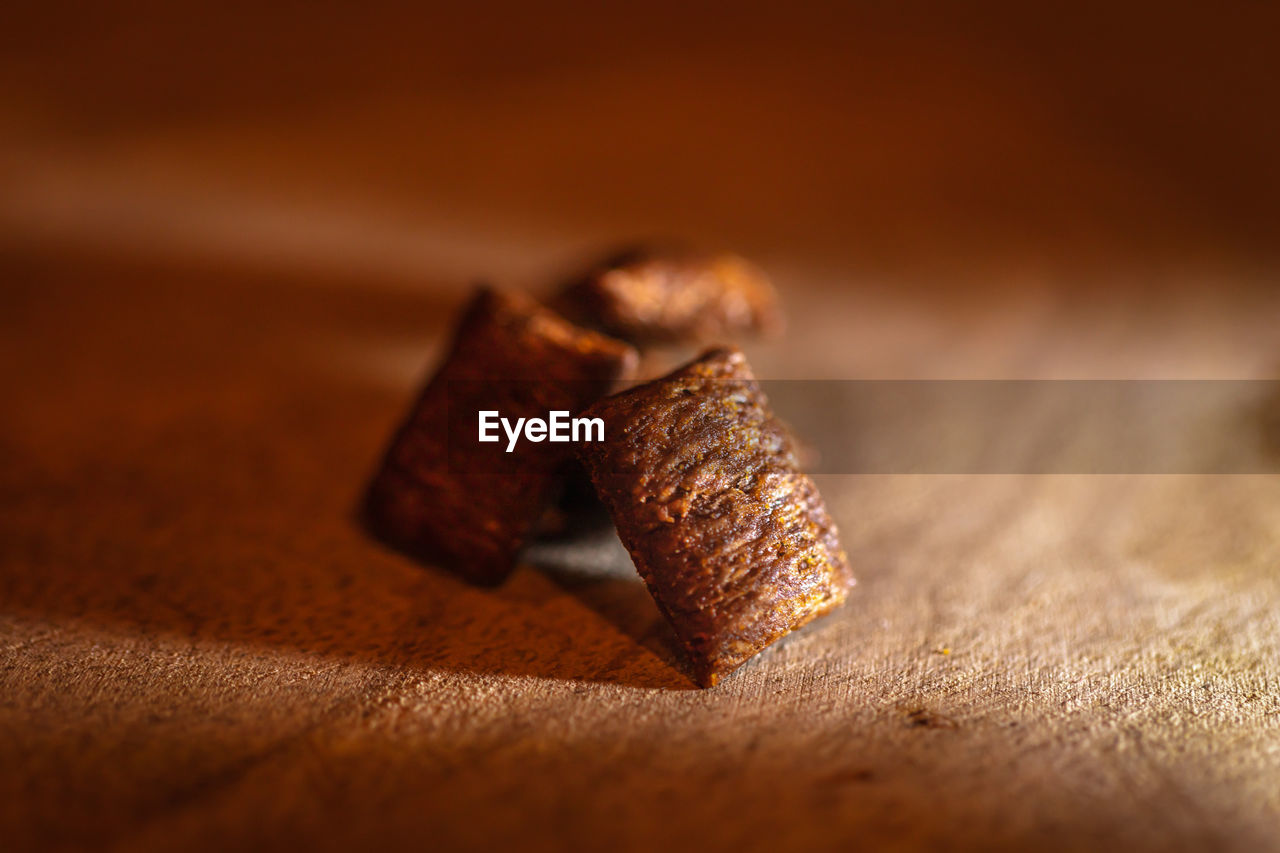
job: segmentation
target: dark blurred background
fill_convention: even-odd
[[[855,4],[521,3],[50,3],[11,6],[0,39],[0,237],[5,241],[340,270],[374,278],[538,277],[604,244],[653,234],[729,246],[764,259],[839,272],[840,284],[887,277],[945,287],[992,286],[1030,271],[1142,270],[1154,288],[1188,265],[1228,271],[1227,285],[1269,273],[1280,234],[1280,65],[1274,53],[1280,14],[1272,3],[873,3]]]

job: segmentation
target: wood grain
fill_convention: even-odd
[[[372,370],[354,371],[349,353],[438,316],[432,298],[258,281],[250,294],[218,275],[118,266],[103,286],[107,263],[35,264],[11,258],[5,368],[4,490],[2,824],[20,846],[117,844],[131,849],[305,843],[328,848],[360,843],[471,845],[733,846],[761,841],[834,849],[858,841],[890,846],[1077,847],[1100,841],[1141,847],[1270,846],[1280,801],[1277,574],[1280,485],[1273,477],[972,476],[827,476],[820,481],[862,580],[847,608],[768,652],[713,691],[692,689],[668,632],[611,533],[537,550],[504,588],[484,592],[380,549],[350,522],[350,508],[410,388]],[[948,351],[979,353],[990,338],[978,333]],[[1036,335],[1052,352],[1054,320],[1039,318]],[[867,304],[856,323],[876,326],[878,309]]]

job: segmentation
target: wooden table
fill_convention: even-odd
[[[1280,355],[1274,249],[1276,116],[1251,108],[1275,83],[1260,20],[1201,20],[1174,9],[1136,57],[1122,49],[1148,22],[1119,15],[1086,64],[1075,53],[1090,23],[862,14],[838,23],[690,13],[686,39],[657,48],[661,16],[632,28],[581,8],[541,42],[516,10],[496,24],[462,13],[452,39],[408,9],[360,19],[269,11],[247,32],[236,13],[154,10],[131,21],[81,16],[66,30],[24,18],[0,88],[0,382],[0,847],[151,849],[310,847],[700,849],[998,848],[1277,849],[1280,809],[1280,480],[1276,476],[832,475],[819,479],[861,580],[847,607],[762,655],[712,691],[694,689],[658,613],[611,533],[535,552],[502,588],[482,591],[378,547],[351,520],[355,498],[475,275],[537,290],[593,246],[655,232],[737,247],[771,268],[789,305],[792,336],[747,347],[758,372],[772,378],[1249,378],[1271,376]]]

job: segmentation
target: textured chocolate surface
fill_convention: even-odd
[[[774,288],[763,270],[734,254],[659,253],[632,252],[612,258],[569,287],[557,299],[554,306],[575,319],[636,343],[693,342],[730,338],[744,334],[773,333],[780,331],[784,321]]]
[[[364,511],[370,527],[384,540],[421,558],[441,564],[474,581],[488,584],[500,581],[512,570],[518,551],[560,487],[562,469],[573,459],[569,444],[521,442],[508,454],[504,442],[480,444],[476,439],[479,410],[496,410],[508,417],[545,417],[552,409],[576,412],[608,391],[614,381],[632,374],[637,354],[625,344],[576,327],[524,296],[484,288],[472,299],[459,326],[449,355],[421,394],[392,442],[368,492]]]
[[[604,418],[607,442],[579,445],[578,449],[633,561],[686,650],[699,683],[708,687],[772,642],[843,602],[854,581],[833,523],[812,480],[799,470],[791,437],[772,413],[741,351],[717,348],[668,376],[596,403],[585,414]]]

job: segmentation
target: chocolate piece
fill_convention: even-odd
[[[478,442],[479,411],[492,410],[507,418],[546,417],[551,410],[575,413],[609,391],[614,382],[633,373],[638,358],[631,346],[574,326],[525,296],[483,288],[465,310],[448,357],[424,389],[390,445],[366,496],[365,515],[372,530],[389,543],[416,556],[439,563],[476,582],[494,583],[506,577],[533,526],[557,494],[563,468],[573,460],[571,444],[521,441],[508,454],[506,437],[493,444]]]
[[[698,682],[708,687],[772,642],[843,602],[854,581],[833,523],[812,480],[799,470],[788,431],[773,415],[740,350],[716,348],[673,374],[595,403],[583,416],[604,418],[606,442],[579,444],[578,450],[636,566],[690,657]]]
[[[556,308],[577,321],[636,343],[691,342],[730,338],[749,333],[776,333],[784,325],[776,294],[768,277],[758,268],[737,255],[680,253],[646,254],[635,252],[616,256],[564,290],[553,303]]]

